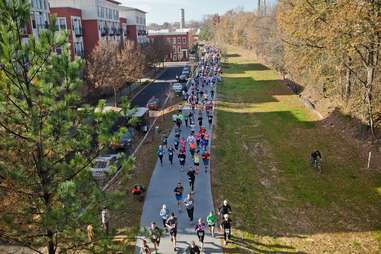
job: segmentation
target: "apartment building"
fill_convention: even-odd
[[[28,23],[24,29],[25,37],[26,39],[27,35],[32,35],[36,38],[38,38],[39,34],[42,30],[46,29],[49,23],[49,5],[48,0],[31,0],[31,12],[30,19]]]
[[[71,53],[72,57],[77,56],[84,57],[85,53],[84,48],[84,40],[82,22],[82,13],[81,9],[77,8],[73,5],[71,6],[55,8],[50,8],[50,14],[56,16],[56,26],[59,31],[66,31],[68,34],[68,41],[70,44]]]
[[[68,24],[70,19],[70,36],[69,41],[73,43],[73,54],[77,56],[76,51],[80,49],[81,41],[83,46],[83,54],[88,57],[99,41],[103,40],[121,42],[125,39],[127,39],[127,28],[126,19],[119,16],[120,2],[112,0],[49,0],[52,13],[56,14],[58,18],[57,22],[62,22]],[[73,24],[78,21],[81,24],[79,28],[73,27]]]
[[[158,31],[160,32],[150,31],[148,36],[149,40],[149,41],[153,42],[155,39],[160,37],[163,38],[168,41],[172,48],[172,51],[169,56],[168,54],[167,61],[185,61],[189,60],[189,47],[190,49],[189,40],[189,33],[187,32],[166,32]]]
[[[143,45],[147,43],[148,43],[147,33],[146,28],[146,12],[136,8],[127,7],[123,6],[120,6],[120,13],[121,17],[125,18],[127,23],[127,35],[128,33],[127,39],[131,40],[138,44]]]

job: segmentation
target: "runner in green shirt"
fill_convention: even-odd
[[[213,239],[214,237],[214,231],[217,220],[217,218],[213,211],[210,211],[209,215],[207,217],[207,222],[209,230],[209,232],[211,232]]]

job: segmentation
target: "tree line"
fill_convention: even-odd
[[[240,9],[231,10],[220,16],[210,16],[206,18],[200,34],[201,39],[212,40],[218,43],[222,43],[244,47],[255,52],[258,58],[275,69],[294,82],[301,84],[308,91],[315,91],[317,101],[322,98],[328,98],[332,106],[340,108],[343,112],[359,119],[368,126],[371,133],[375,137],[375,129],[381,125],[381,77],[380,72],[381,10],[381,2],[374,0],[332,0],[328,1],[310,0],[280,0],[272,8],[268,8],[265,15],[258,16],[256,12],[245,11]]]
[[[148,72],[156,69],[157,64],[164,62],[171,51],[171,46],[167,40],[159,37],[155,39],[147,44],[142,46],[138,45],[131,41],[124,41],[120,42],[110,41],[100,41],[87,60],[85,71],[85,77],[87,84],[88,92],[87,96],[103,94],[110,88],[114,96],[114,105],[117,106],[117,94],[119,90],[126,87],[141,78]]]
[[[84,86],[83,73],[84,68],[88,68],[86,76],[98,86],[118,86],[139,76],[145,68],[162,59],[161,53],[148,59],[144,52],[155,45],[149,45],[144,49],[127,42],[119,47],[113,44],[100,43],[87,64],[83,59],[71,57],[67,32],[58,31],[53,16],[47,28],[40,31],[38,40],[33,36],[25,37],[24,28],[30,22],[31,4],[29,0],[0,1],[0,193],[0,243],[27,247],[37,253],[126,253],[125,246],[113,243],[114,230],[107,232],[102,228],[100,213],[106,207],[111,210],[123,208],[125,193],[113,192],[103,192],[94,179],[89,169],[94,163],[95,158],[104,153],[112,141],[123,133],[123,128],[115,132],[110,131],[117,119],[132,114],[127,100],[121,103],[122,113],[110,112],[104,113],[105,101],[101,99],[97,105],[100,110],[96,111],[94,105],[84,104],[79,91]],[[123,173],[133,169],[133,160],[120,154]]]

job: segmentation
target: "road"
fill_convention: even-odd
[[[150,98],[155,97],[159,98],[160,102],[160,108],[167,97],[170,87],[170,82],[174,82],[177,75],[181,75],[182,69],[186,63],[168,63],[167,66],[167,70],[154,82],[144,88],[131,102],[132,106],[139,107],[145,107]]]

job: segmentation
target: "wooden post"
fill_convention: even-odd
[[[370,167],[371,158],[372,152],[370,151],[368,156],[368,160],[367,169],[371,168]]]

